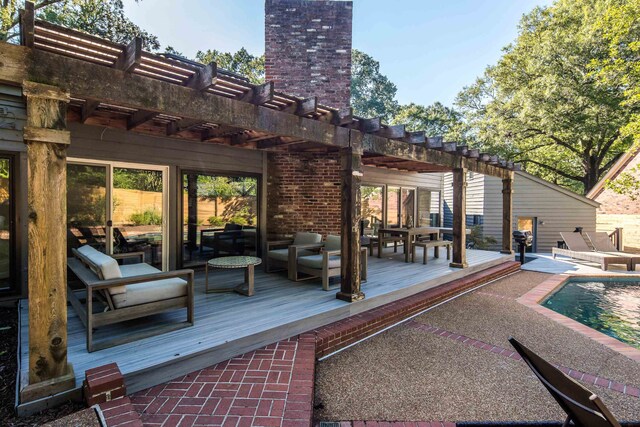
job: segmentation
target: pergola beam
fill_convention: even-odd
[[[272,81],[271,81],[264,84],[256,86],[252,89],[246,93],[237,98],[239,101],[248,102],[255,105],[262,105],[273,100],[274,96],[274,85]]]
[[[87,99],[81,108],[81,123],[85,123],[88,118],[93,114],[100,104],[100,101],[96,100]]]
[[[138,110],[131,115],[127,120],[127,130],[131,130],[155,118],[158,114],[157,112],[153,112],[142,110]]]
[[[282,136],[291,137],[338,148],[349,146],[349,136],[361,139],[365,152],[370,152],[449,167],[465,167],[471,171],[501,178],[508,174],[508,170],[453,154],[429,149],[421,146],[366,133],[334,125],[325,121],[288,114],[265,107],[256,107],[252,104],[206,92],[198,92],[193,89],[136,74],[125,73],[119,70],[48,52],[0,42],[0,55],[3,59],[0,69],[0,80],[18,86],[27,79],[64,88],[77,98],[99,100],[104,103],[192,119]],[[368,130],[379,130],[372,126],[364,126]],[[371,124],[379,123],[379,119],[373,119]]]

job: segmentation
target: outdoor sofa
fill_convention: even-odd
[[[625,265],[630,272],[632,268],[631,258],[624,256],[597,252],[588,246],[581,233],[575,232],[565,232],[560,234],[568,249],[560,248],[552,248],[552,254],[554,259],[558,255],[566,256],[571,258],[598,263],[600,264],[602,270],[607,271],[610,264],[616,264]]]
[[[322,286],[324,291],[330,291],[329,282],[330,278],[340,276],[341,274],[341,237],[334,235],[328,235],[322,246],[318,248],[318,253],[298,257],[296,273],[303,273],[308,275],[312,278],[319,277],[322,279]],[[363,247],[360,254],[361,270],[361,279],[366,281],[367,271],[367,249]]]
[[[164,272],[144,262],[144,253],[140,252],[113,255],[109,256],[86,244],[78,249],[73,249],[73,257],[68,258],[67,265],[83,284],[86,292],[86,303],[83,303],[69,286],[68,298],[86,329],[86,345],[89,352],[98,350],[193,325],[194,321],[194,271],[189,269]],[[93,329],[155,314],[183,308],[187,309],[186,321],[157,325],[145,331],[111,339],[106,339],[97,343],[93,343]],[[106,306],[105,311],[94,312],[94,292],[96,297],[101,298]],[[116,259],[124,259],[138,258],[139,263],[119,265]]]

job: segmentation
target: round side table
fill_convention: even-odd
[[[254,296],[254,267],[262,263],[261,259],[257,257],[247,256],[228,256],[224,257],[213,258],[206,263],[205,270],[205,293],[230,292],[236,292],[246,296]],[[231,288],[221,288],[209,289],[209,268],[230,269],[245,268],[245,279],[243,283]]]

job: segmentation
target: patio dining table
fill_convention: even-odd
[[[384,245],[384,234],[400,236],[403,238],[405,249],[405,262],[409,263],[411,259],[412,247],[413,242],[416,236],[429,235],[436,238],[440,238],[444,234],[453,234],[453,229],[449,227],[436,227],[431,226],[427,227],[399,228],[380,228],[378,231],[378,258],[382,258],[382,252]],[[466,228],[466,233],[469,234],[470,230]]]

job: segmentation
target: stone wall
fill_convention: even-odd
[[[297,231],[308,231],[324,234],[340,234],[341,189],[340,184],[340,153],[321,153],[269,154],[268,166],[269,172],[267,183],[267,218],[269,239],[277,239],[291,236]]]
[[[273,81],[276,90],[305,98],[314,96],[318,96],[319,103],[332,107],[341,108],[349,106],[351,74],[352,19],[352,1],[269,0],[265,1],[265,69],[267,81]]]

